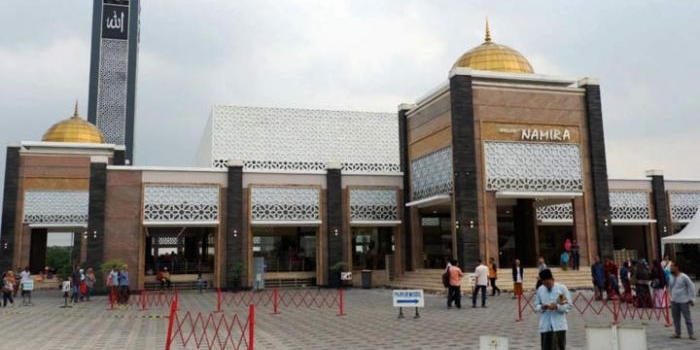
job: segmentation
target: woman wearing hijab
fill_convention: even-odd
[[[654,259],[651,277],[651,285],[653,292],[653,299],[655,308],[663,308],[666,303],[665,301],[664,292],[667,285],[663,267],[659,261],[655,260]]]

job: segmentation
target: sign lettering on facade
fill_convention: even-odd
[[[118,5],[113,1],[105,1],[102,12],[102,38],[113,39],[127,40],[128,36],[129,10],[128,1],[123,1]]]
[[[487,122],[482,124],[482,140],[489,140],[521,141],[538,142],[547,142],[576,143],[580,142],[580,136],[579,127],[575,125],[552,125],[530,124],[516,124],[492,122]]]

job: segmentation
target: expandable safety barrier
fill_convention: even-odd
[[[587,295],[582,292],[575,293],[572,303],[572,310],[582,315],[589,314],[599,315],[603,314],[612,317],[612,324],[619,324],[620,320],[635,320],[662,321],[666,327],[672,326],[670,314],[670,305],[668,292],[664,290],[663,299],[660,303],[660,307],[654,308],[643,308],[637,307],[632,303],[625,302],[618,299],[610,300],[596,300],[595,296],[591,295]],[[523,313],[529,309],[535,313],[535,301],[536,293],[533,292],[528,295],[521,295],[517,297],[516,323],[523,320]]]
[[[337,316],[342,316],[346,315],[343,289],[319,289],[297,290],[282,290],[275,288],[270,291],[265,291],[223,292],[217,288],[217,306],[215,312],[221,312],[224,306],[238,306],[254,304],[259,307],[271,307],[271,314],[280,314],[282,308],[328,308],[332,309],[337,308],[338,311]]]
[[[224,313],[198,313],[178,311],[178,300],[174,299],[170,306],[170,310],[165,349],[170,350],[180,347],[191,349],[217,349],[254,350],[255,330],[255,304],[248,305],[248,316],[242,316],[238,314],[228,315]]]
[[[169,308],[173,301],[178,299],[178,290],[154,291],[150,291],[143,290],[137,294],[131,294],[127,299],[119,295],[119,292],[111,291],[108,298],[109,306],[109,310],[122,309],[122,308],[137,309],[144,312],[150,308]]]

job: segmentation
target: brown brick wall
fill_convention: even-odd
[[[142,175],[140,171],[107,171],[107,187],[105,217],[105,260],[117,258],[124,260],[129,266],[130,280],[130,288],[140,290],[143,286],[143,275],[139,272],[144,270],[144,240],[142,232]]]

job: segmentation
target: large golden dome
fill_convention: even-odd
[[[50,127],[42,137],[42,141],[49,142],[63,142],[86,143],[105,143],[105,137],[96,126],[81,118],[78,113],[78,107],[76,103],[74,114],[73,116],[65,120],[59,122]]]
[[[532,67],[526,58],[516,50],[504,45],[497,44],[491,41],[489,26],[487,20],[486,27],[485,41],[480,45],[466,52],[454,63],[453,68],[458,67],[464,67],[476,70],[483,70],[516,73],[534,73]]]

